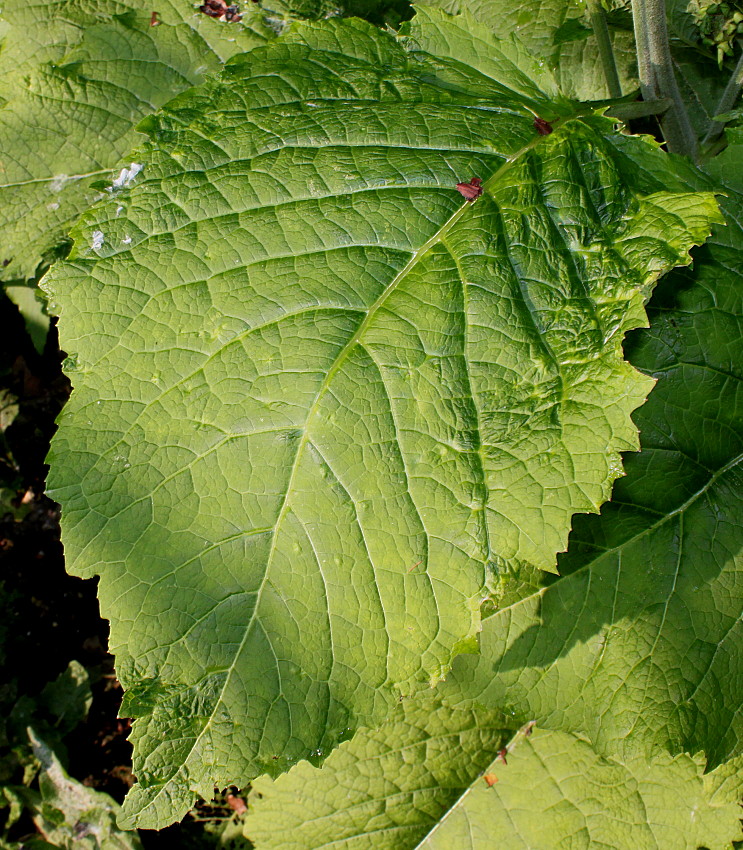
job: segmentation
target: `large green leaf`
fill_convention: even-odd
[[[262,777],[254,783],[245,830],[258,850],[317,850],[331,847],[341,850],[486,850],[503,846],[509,850],[652,849],[696,850],[698,846],[721,850],[741,834],[736,790],[724,768],[705,776],[699,757],[661,755],[651,760],[633,756],[624,762],[601,757],[586,740],[566,733],[526,729],[516,734],[496,757],[500,738],[498,717],[479,708],[468,711],[446,708],[421,698],[399,709],[393,718],[373,733],[361,732],[334,752],[320,769],[303,762],[275,781]]]
[[[663,281],[651,308],[652,328],[633,338],[629,347],[632,362],[659,380],[649,402],[634,415],[642,434],[643,452],[626,460],[628,477],[616,483],[614,497],[597,519],[577,518],[568,557],[560,560],[566,578],[498,612],[484,623],[479,659],[459,659],[447,688],[454,703],[463,698],[511,710],[518,717],[537,718],[543,725],[588,736],[602,753],[621,754],[664,748],[674,753],[704,751],[713,765],[743,753],[743,629],[743,566],[740,528],[743,523],[743,349],[741,342],[743,239],[735,217],[728,212],[727,224],[706,247],[697,250],[693,271],[676,271]],[[732,213],[741,201],[733,196],[724,203]]]
[[[130,175],[111,171],[136,141],[135,123],[178,93],[203,80],[206,72],[216,70],[227,57],[262,43],[272,34],[262,25],[260,9],[248,1],[241,22],[226,23],[211,19],[199,12],[189,0],[164,0],[154,5],[143,0],[56,0],[45,2],[15,0],[4,5],[0,19],[0,266],[4,280],[32,277],[43,256],[60,244],[72,224],[99,194],[90,184],[96,180],[124,182]],[[151,26],[155,6],[159,24]]]
[[[455,654],[473,644],[486,577],[502,581],[521,566],[552,569],[575,511],[596,511],[621,471],[619,451],[638,446],[630,415],[652,384],[621,359],[624,331],[646,322],[643,303],[659,273],[688,260],[687,248],[705,238],[716,207],[711,195],[657,192],[640,198],[623,149],[653,152],[647,141],[626,141],[607,119],[584,115],[534,82],[555,90],[546,72],[525,73],[525,51],[430,10],[401,42],[359,21],[310,24],[228,66],[221,78],[183,95],[142,125],[151,139],[135,156],[144,167],[131,186],[99,204],[81,223],[69,261],[52,271],[46,287],[61,313],[62,342],[76,389],[62,418],[52,453],[52,493],[61,503],[68,568],[82,576],[101,573],[101,611],[112,619],[111,642],[134,726],[136,785],[124,808],[142,826],[161,826],[185,812],[196,793],[322,754],[362,724],[376,723],[402,695],[442,677]],[[474,176],[482,178],[485,194],[472,205],[463,201],[455,185]],[[534,112],[555,120],[555,132],[542,137],[534,127]]]

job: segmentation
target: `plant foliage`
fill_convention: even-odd
[[[53,491],[63,502],[67,563],[80,575],[102,572],[101,598],[134,726],[138,780],[124,810],[141,826],[162,827],[241,770],[251,776],[326,752],[360,725],[381,720],[397,698],[439,679],[479,628],[479,607],[488,579],[494,592],[522,569],[552,569],[575,511],[596,511],[621,470],[619,452],[638,445],[629,415],[652,385],[622,360],[623,333],[646,322],[643,303],[660,273],[688,260],[688,249],[705,238],[716,207],[709,193],[638,191],[624,146],[641,159],[653,146],[616,135],[614,125],[561,98],[550,77],[518,45],[481,34],[472,19],[422,10],[402,41],[354,20],[308,25],[228,66],[219,79],[183,95],[141,126],[151,141],[136,154],[144,169],[127,189],[101,202],[78,226],[71,258],[52,273],[45,284],[63,321],[63,344],[83,379],[62,420],[53,455]],[[462,200],[455,183],[478,174],[485,192],[474,205]],[[539,134],[534,114],[555,122],[554,133]],[[106,333],[89,334],[105,314]]]
[[[304,762],[276,781],[263,777],[255,783],[246,831],[259,850],[372,847],[387,850],[448,850],[453,847],[472,850],[501,845],[520,850],[580,847],[670,847],[694,850],[701,844],[722,849],[739,830],[739,808],[733,795],[717,793],[721,777],[714,773],[703,776],[701,759],[663,754],[650,759],[637,755],[621,760],[604,758],[583,738],[563,732],[523,729],[506,739],[490,764],[487,760],[495,746],[488,733],[498,720],[482,709],[463,711],[419,700],[397,711],[394,717],[374,733],[360,733],[351,741],[338,747],[321,771]],[[472,752],[473,731],[482,736],[484,747]]]
[[[726,151],[700,168],[619,127],[596,103],[620,86],[625,111],[637,85],[632,16],[626,2],[438,0],[396,31],[378,26],[408,16],[398,0],[246,4],[241,20],[216,20],[181,0],[150,9],[137,2],[71,0],[46,7],[16,2],[0,19],[0,249],[6,280],[31,277],[72,239],[71,252],[44,279],[75,389],[50,452],[52,493],[61,503],[68,570],[83,577],[100,575],[100,599],[133,727],[136,784],[118,817],[121,829],[166,827],[219,787],[254,783],[245,833],[260,847],[669,847],[721,849],[739,836],[743,727],[741,723],[741,327],[743,147],[735,109],[715,124],[716,101],[733,110],[737,89],[723,79],[738,22],[731,5],[713,34],[710,4],[669,3],[671,49],[655,60],[675,64],[690,110],[684,125],[673,97],[654,101],[663,127],[688,126],[695,155]],[[75,840],[55,803],[62,789],[85,796],[64,773],[41,733],[33,739],[44,778],[37,827],[63,845]],[[116,808],[100,801],[112,841],[135,846],[111,825]],[[664,97],[674,70],[657,64],[652,82]],[[596,81],[613,46],[618,83]],[[359,10],[374,23],[341,17]],[[298,17],[327,19],[284,26]]]
[[[142,846],[136,833],[120,830],[115,822],[119,806],[107,795],[86,787],[68,776],[54,751],[29,728],[29,736],[35,756],[40,765],[40,790],[39,799],[33,807],[35,824],[50,846],[68,850],[80,850],[84,848],[114,850],[141,850]]]
[[[579,100],[592,101],[608,98],[610,94],[604,80],[596,40],[591,28],[586,3],[578,0],[468,0],[425,0],[425,5],[437,7],[454,14],[468,13],[503,40],[515,33],[519,40],[540,63],[550,69],[564,94]],[[616,60],[619,78],[625,95],[638,89],[637,66],[630,16],[614,14],[609,20],[609,33]]]
[[[741,637],[740,529],[743,525],[741,368],[743,240],[739,219],[740,196],[723,200],[727,223],[695,255],[694,270],[677,270],[665,278],[650,304],[651,329],[635,332],[627,346],[631,362],[659,381],[648,401],[634,416],[642,435],[642,453],[626,456],[627,477],[616,482],[614,497],[599,517],[577,518],[568,555],[559,559],[564,578],[502,608],[484,621],[479,656],[461,656],[438,693],[445,705],[435,710],[420,700],[404,706],[405,717],[420,715],[435,736],[453,728],[452,711],[501,712],[503,724],[538,723],[536,731],[485,769],[454,743],[445,754],[465,774],[464,787],[445,817],[422,802],[449,787],[437,772],[443,757],[393,720],[374,734],[391,748],[380,779],[370,769],[370,750],[361,734],[332,754],[321,771],[301,764],[276,781],[256,782],[247,829],[259,849],[276,846],[284,824],[296,848],[353,845],[364,836],[374,836],[374,847],[486,847],[497,838],[511,847],[561,847],[580,834],[588,847],[725,847],[739,832],[743,728],[740,721]],[[658,179],[677,180],[659,156],[647,158],[649,189]],[[717,768],[702,777],[701,767]]]

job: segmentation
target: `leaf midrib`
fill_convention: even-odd
[[[453,812],[463,805],[466,798],[475,788],[475,786],[483,772],[481,772],[462,792],[459,796],[419,842],[413,850],[418,850],[442,827]],[[519,739],[520,733],[516,732],[510,739],[505,748],[509,753],[515,741]],[[487,772],[499,756],[495,756],[486,770]]]
[[[276,544],[283,521],[290,507],[290,497],[297,471],[306,447],[310,441],[308,436],[313,419],[319,408],[319,402],[328,390],[333,379],[381,307],[422,257],[443,238],[459,219],[469,210],[471,203],[466,201],[411,257],[370,307],[354,333],[339,352],[333,364],[328,371],[316,395],[305,422],[302,437],[299,442],[283,501],[278,514],[262,580],[256,594],[253,611],[245,629],[244,636],[234,655],[233,663],[226,670],[225,680],[207,721],[178,768],[162,785],[158,793],[148,801],[146,808],[151,809],[173,780],[182,772],[214,720],[247,642],[259,611],[263,592],[268,580]],[[537,136],[509,157],[483,184],[484,192],[492,187],[513,164],[539,144],[545,137]]]
[[[439,229],[414,253],[406,264],[395,276],[370,307],[354,333],[339,352],[335,360],[326,374],[306,418],[302,436],[298,444],[284,499],[275,524],[274,542],[279,533],[281,525],[289,507],[290,495],[293,489],[294,480],[305,449],[310,440],[309,433],[322,399],[329,388],[333,379],[365,332],[379,310],[410,272],[432,247],[442,241],[446,235],[457,222],[471,207],[471,203],[465,201]],[[537,145],[541,139],[537,136],[507,159],[492,175],[483,182],[483,192],[493,186],[512,165]],[[256,610],[260,601],[262,588],[270,569],[274,548],[272,540],[272,546],[267,560],[266,571],[256,602]],[[236,655],[240,653],[241,646]]]

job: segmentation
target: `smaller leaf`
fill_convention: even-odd
[[[7,296],[17,307],[24,320],[26,330],[36,350],[42,354],[46,341],[50,323],[50,319],[38,290],[34,287],[22,285],[8,285],[3,288]]]
[[[282,850],[323,847],[331,843],[337,848],[372,847],[376,850],[401,850],[418,844],[497,754],[504,736],[504,721],[500,713],[482,710],[461,710],[442,707],[435,698],[429,696],[403,702],[389,721],[377,730],[361,730],[353,739],[337,747],[320,770],[303,761],[275,781],[262,776],[253,785],[245,831],[258,848],[275,848]]]
[[[320,770],[303,762],[275,781],[261,778],[255,785],[245,831],[259,849],[303,850],[367,848],[397,850],[490,850],[501,847],[511,850],[545,850],[655,848],[694,850],[702,843],[710,850],[719,850],[740,834],[737,800],[741,785],[726,767],[704,777],[701,759],[663,754],[648,762],[640,756],[623,761],[602,758],[587,740],[571,734],[538,730],[530,722],[512,737],[507,747],[494,753],[500,724],[496,713],[454,711],[428,698],[407,702],[389,722],[374,732],[361,732],[333,753]]]
[[[85,667],[77,661],[72,660],[65,671],[55,680],[46,685],[39,698],[39,703],[45,710],[59,734],[67,733],[86,718],[92,702],[92,694],[90,686],[90,677]]]
[[[740,835],[739,810],[734,797],[716,802],[710,799],[712,787],[703,775],[703,763],[687,756],[673,758],[663,754],[650,763],[639,757],[623,763],[604,759],[595,752],[589,742],[566,733],[537,730],[520,744],[506,766],[496,761],[491,768],[498,773],[498,783],[476,782],[418,846],[418,850],[484,850],[501,846],[513,850],[567,850],[578,847],[624,850],[631,848],[673,848],[677,850],[695,850],[702,843],[711,850],[720,850]]]
[[[141,843],[137,833],[120,830],[116,825],[116,815],[121,807],[108,795],[86,787],[68,775],[51,748],[30,727],[28,732],[34,754],[42,766],[39,780],[42,801],[33,818],[39,832],[57,847],[72,850],[85,847],[96,848],[101,847],[107,850],[141,850]]]

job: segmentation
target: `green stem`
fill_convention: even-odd
[[[698,154],[698,143],[676,80],[670,51],[666,19],[665,0],[632,0],[633,17],[638,55],[641,89],[644,100],[670,99],[672,105],[661,120],[661,127],[669,151],[686,155],[696,161]]]
[[[742,53],[735,69],[722,95],[713,115],[721,115],[731,110],[735,104],[743,86],[743,53]],[[702,143],[703,147],[707,147],[716,141],[722,134],[724,130],[726,122],[711,120],[709,127]]]
[[[658,99],[657,88],[650,61],[650,54],[648,42],[648,32],[645,23],[645,0],[632,0],[632,10],[634,31],[637,55],[639,80],[643,99],[647,101],[653,101]]]
[[[616,63],[604,8],[600,0],[588,0],[588,7],[591,24],[598,48],[599,55],[610,96],[614,98],[621,98],[622,92]]]

